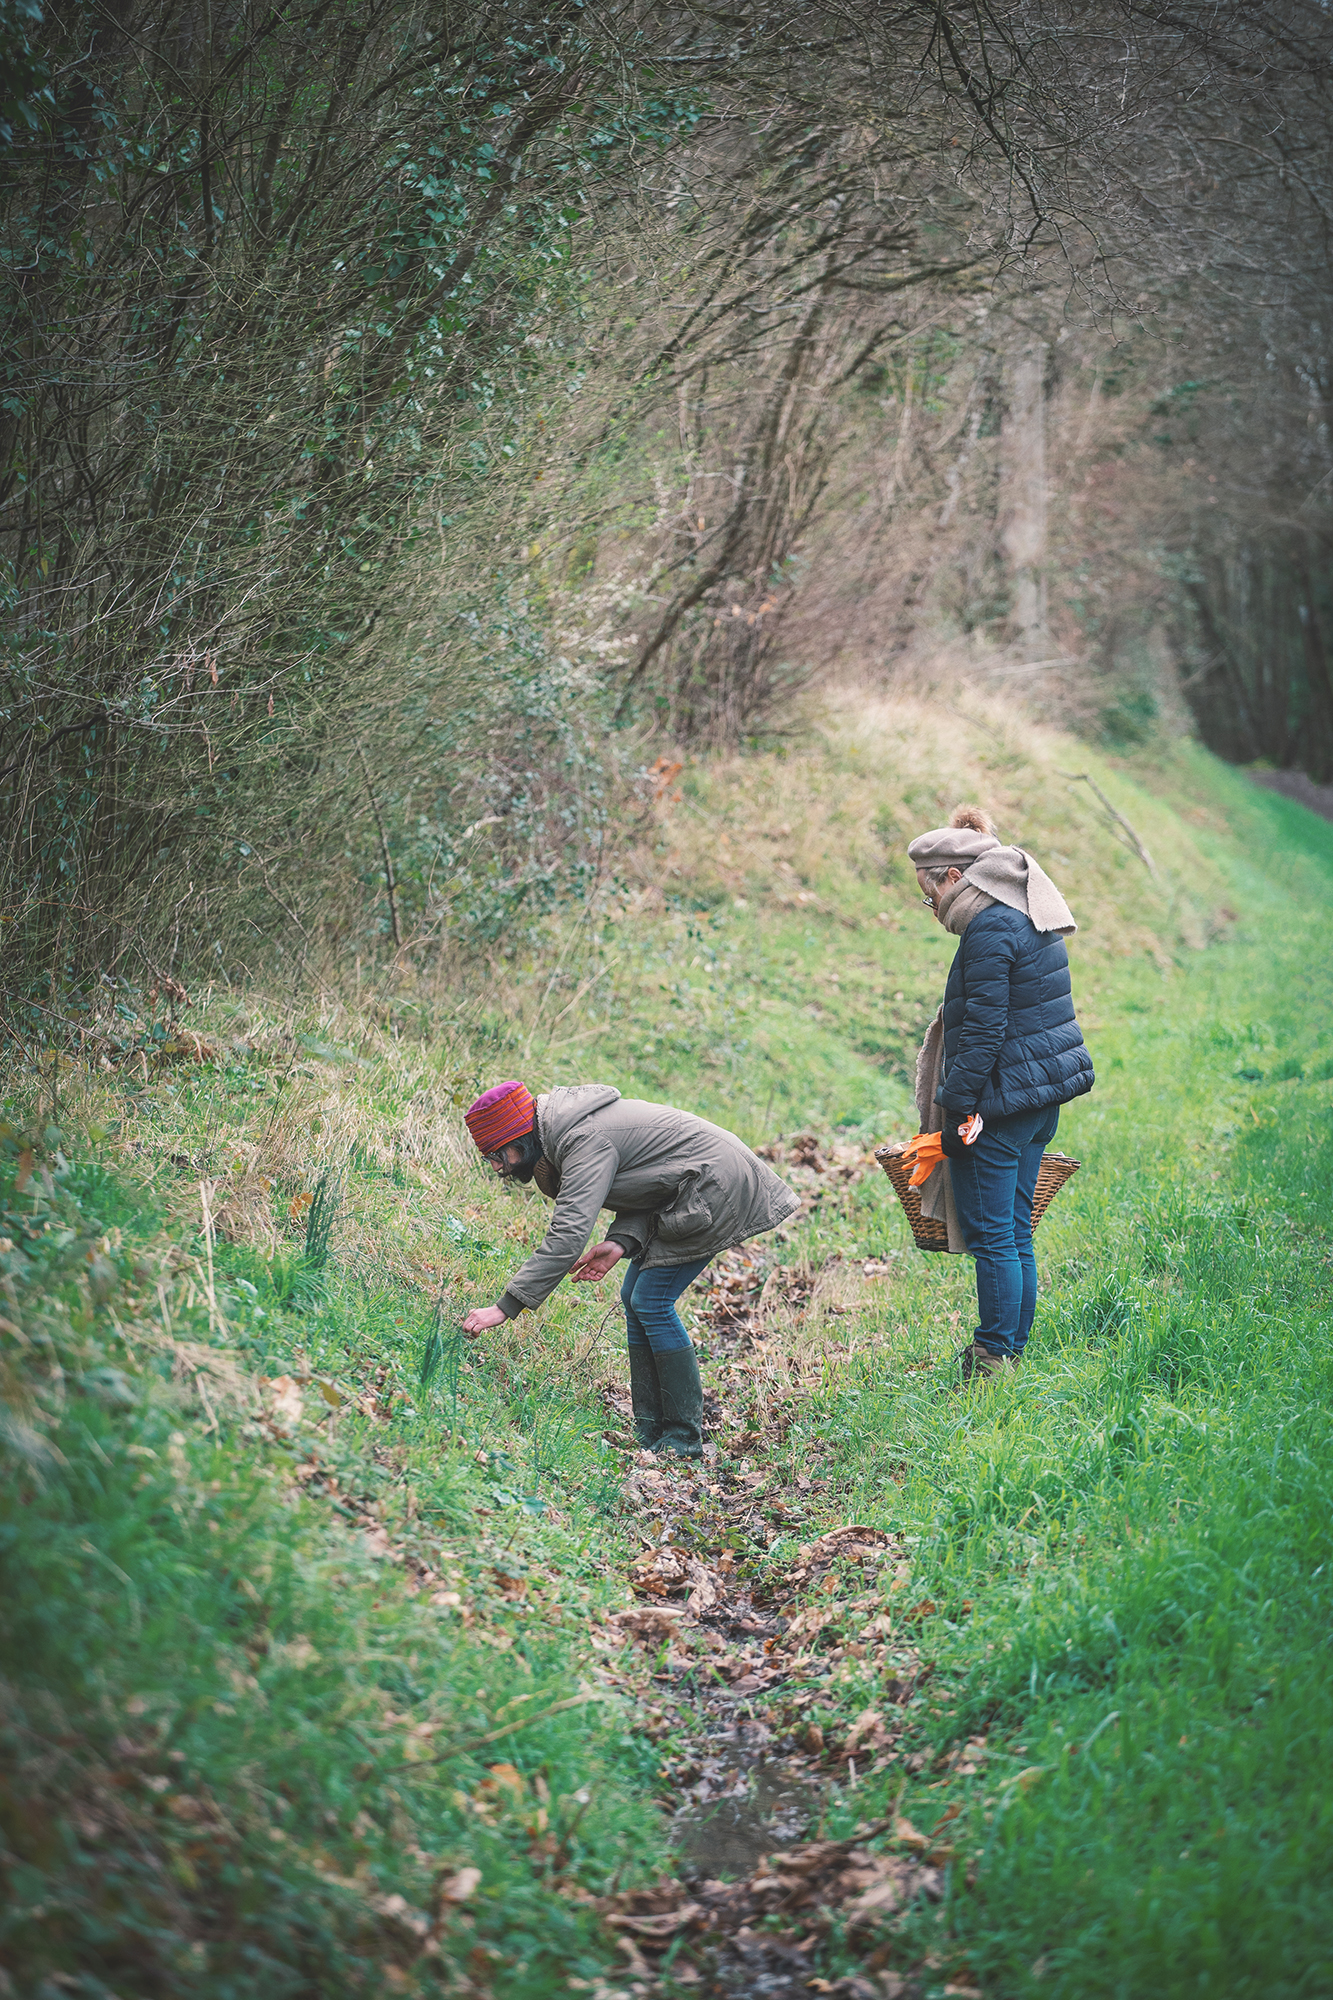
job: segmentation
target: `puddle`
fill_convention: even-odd
[[[672,1838],[683,1878],[735,1878],[751,1875],[764,1856],[800,1842],[822,1798],[820,1788],[780,1759],[767,1756],[770,1732],[763,1724],[749,1723],[719,1729],[700,1746],[699,1775],[688,1787],[688,1802],[674,1815]]]

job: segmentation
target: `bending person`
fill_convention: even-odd
[[[576,1282],[600,1282],[620,1259],[630,1260],[621,1292],[627,1323],[633,1416],[640,1446],[701,1457],[702,1388],[694,1351],[675,1304],[715,1255],[777,1225],[800,1207],[798,1197],[734,1135],[685,1111],[623,1097],[611,1086],[591,1084],[558,1088],[534,1100],[522,1082],[507,1081],[485,1092],[464,1115],[481,1153],[502,1177],[534,1183],[556,1206],[545,1240],[508,1284],[498,1304],[469,1311],[462,1330],[477,1334],[540,1305],[567,1274]],[[588,1249],[600,1209],[615,1212],[604,1241]]]
[[[1032,1204],[1043,1151],[1056,1134],[1060,1106],[1092,1089],[1095,1075],[1073,1008],[1068,956],[1063,939],[1078,928],[1061,893],[1024,849],[1000,844],[986,815],[974,806],[959,806],[946,827],[918,836],[908,847],[924,897],[940,923],[959,939],[942,1002],[943,1071],[934,1097],[942,1112],[942,1144],[964,1240],[977,1265],[978,1323],[973,1341],[961,1356],[964,1379],[992,1373],[1021,1359],[1033,1323],[1038,1279],[1032,1244]],[[981,1134],[968,1144],[961,1133],[978,1112],[984,1124]]]

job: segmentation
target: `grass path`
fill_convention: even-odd
[[[159,1032],[131,1005],[64,1056],[43,1039],[10,1072],[0,1146],[2,1391],[0,1717],[1,1960],[15,1990],[177,1994],[692,1992],[895,1995],[1308,1995],[1329,1990],[1329,1389],[1331,830],[1194,753],[1097,776],[1156,857],[1155,879],[1057,772],[1082,751],[1002,724],[969,734],[921,710],[845,723],[801,756],[703,772],[625,873],[614,918],[517,974],[507,1015],[408,988],[381,1011],[225,993]],[[1085,1162],[1037,1239],[1046,1290],[1032,1359],[1014,1381],[955,1395],[951,1354],[967,1335],[970,1265],[915,1254],[868,1145],[911,1128],[904,1066],[948,961],[885,847],[957,792],[995,799],[1059,872],[1084,920],[1074,975],[1100,1078],[1057,1141]],[[476,1084],[522,1068],[540,1084],[595,1073],[699,1108],[771,1143],[807,1202],[793,1230],[717,1267],[695,1308],[715,1449],[698,1475],[634,1463],[613,1301],[569,1294],[475,1347],[452,1334],[463,1306],[497,1293],[541,1211],[486,1184],[464,1146],[457,1112]],[[786,1859],[717,1886],[698,1817],[733,1793],[732,1816]],[[694,1831],[671,1871],[667,1815],[684,1809]],[[327,1263],[309,1223],[338,1196]]]

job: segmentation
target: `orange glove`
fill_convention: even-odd
[[[919,1134],[907,1142],[902,1153],[904,1158],[915,1165],[909,1181],[910,1186],[920,1186],[929,1178],[944,1156],[942,1132]],[[958,1127],[959,1136],[965,1145],[972,1145],[983,1129],[983,1122],[979,1114],[973,1114],[966,1122]]]
[[[935,1170],[943,1157],[941,1132],[919,1134],[907,1142],[903,1150],[903,1160],[914,1166],[909,1185],[916,1187],[924,1183]]]

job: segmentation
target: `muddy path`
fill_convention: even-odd
[[[814,1990],[873,2000],[911,1995],[917,1982],[895,1966],[895,1927],[919,1899],[938,1903],[953,1852],[893,1810],[836,1841],[823,1836],[833,1806],[845,1823],[859,1783],[891,1771],[899,1782],[874,1786],[875,1798],[895,1797],[930,1758],[918,1722],[931,1669],[914,1644],[910,1557],[900,1539],[858,1522],[812,1531],[828,1510],[818,1478],[788,1479],[779,1466],[789,1403],[810,1390],[798,1362],[769,1343],[765,1305],[784,1276],[745,1252],[732,1252],[712,1268],[700,1329],[710,1354],[706,1459],[697,1467],[641,1453],[625,1482],[622,1507],[642,1546],[628,1573],[635,1605],[611,1616],[598,1642],[620,1659],[610,1670],[634,1695],[654,1734],[671,1745],[660,1793],[672,1820],[676,1874],[651,1888],[609,1898],[602,1907],[637,1980],[651,1993],[684,1989],[745,2000],[793,2000]],[[858,1963],[856,1973],[821,1978],[823,1947],[835,1929]],[[864,1688],[867,1664],[874,1677],[874,1700],[858,1708],[847,1679]]]

